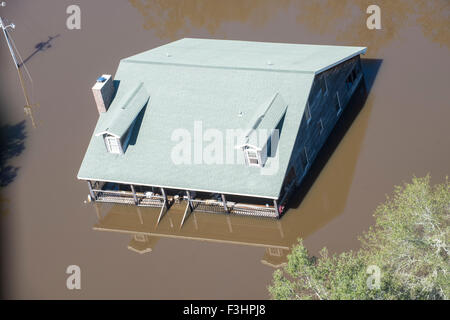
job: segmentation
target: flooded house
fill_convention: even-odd
[[[114,78],[107,74],[100,76],[92,89],[99,114],[99,118],[78,173],[78,179],[87,181],[90,200],[159,208],[158,223],[174,202],[185,205],[181,225],[192,211],[258,216],[278,218],[283,214],[286,202],[302,181],[354,93],[364,82],[359,55],[366,53],[366,47],[309,45],[204,39],[182,39],[121,60]]]

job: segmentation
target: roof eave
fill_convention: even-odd
[[[334,67],[346,61],[351,59],[356,56],[363,54],[365,54],[367,50],[367,47],[362,47],[361,49],[346,57],[335,62],[334,63],[316,70],[314,73],[316,75]]]
[[[129,184],[147,186],[152,187],[156,187],[170,189],[186,190],[200,192],[204,192],[222,194],[253,197],[256,198],[262,198],[275,200],[279,200],[279,193],[277,196],[259,195],[241,193],[222,191],[214,190],[200,189],[181,187],[170,186],[154,184],[145,184],[133,182],[124,181],[108,180],[97,178],[80,177],[78,174],[77,179],[87,181],[97,181],[117,183],[124,184]]]
[[[100,132],[99,132],[94,135],[97,136],[101,136],[106,134],[111,135],[119,139],[121,138],[121,136],[109,131],[105,130]]]

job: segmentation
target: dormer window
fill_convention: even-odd
[[[95,134],[98,137],[102,136],[104,141],[107,152],[113,154],[124,154],[126,151],[137,119],[149,101],[149,95],[142,83],[138,83],[131,86],[118,92],[107,112],[101,115],[103,121],[102,130]]]
[[[242,137],[242,141],[235,147],[241,149],[244,153],[245,163],[249,166],[254,166],[263,167],[268,159],[275,156],[279,140],[284,119],[288,106],[279,93],[276,93],[270,100],[260,106],[249,121],[249,126]]]
[[[253,166],[260,166],[261,161],[260,160],[260,156],[258,150],[251,148],[246,148],[245,151],[246,157],[246,161],[248,165]]]
[[[104,139],[106,146],[108,152],[111,153],[117,154],[121,154],[123,153],[121,144],[120,139],[114,136],[110,135],[105,135]]]

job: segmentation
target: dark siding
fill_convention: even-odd
[[[296,177],[295,182],[298,185],[309,168],[329,135],[346,106],[358,84],[363,78],[359,55],[328,70],[316,75],[308,100],[311,117],[308,122],[304,113],[296,140],[288,169],[289,173],[291,167],[295,167]],[[335,107],[337,92],[342,110],[338,113]],[[308,164],[305,168],[302,163],[305,161],[304,151],[305,147],[308,160]],[[288,190],[287,178],[282,194]],[[318,123],[322,120],[323,130]],[[350,83],[346,80],[354,80]]]

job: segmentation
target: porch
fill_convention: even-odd
[[[89,197],[90,201],[109,203],[114,203],[150,207],[161,208],[158,222],[174,202],[184,202],[186,205],[181,226],[189,214],[195,211],[201,212],[225,214],[243,215],[267,218],[279,218],[278,206],[276,200],[259,198],[245,199],[247,197],[231,196],[230,202],[224,194],[208,193],[203,192],[197,193],[193,191],[185,190],[163,189],[165,188],[122,184],[96,181],[87,181],[89,188]]]

